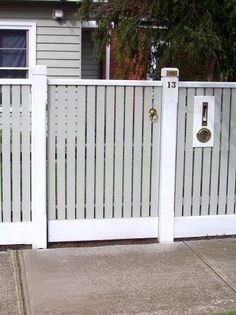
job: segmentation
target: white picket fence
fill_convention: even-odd
[[[178,69],[162,69],[162,81],[64,80],[47,80],[46,67],[38,66],[32,69],[32,78],[28,80],[0,80],[0,164],[0,244],[32,244],[34,248],[46,248],[47,242],[141,238],[157,238],[161,242],[171,242],[176,238],[236,234],[236,91],[236,83],[211,82],[178,82]],[[193,147],[193,119],[195,95],[214,96],[215,104],[214,135],[214,147]],[[156,110],[159,116],[156,122],[150,121],[149,112],[151,108]]]

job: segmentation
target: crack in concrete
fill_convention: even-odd
[[[218,270],[216,266],[215,266],[203,255],[192,246],[191,245],[191,244],[185,241],[182,242],[199,258],[214,274],[215,274],[226,286],[230,288],[233,293],[236,294],[236,288],[233,283],[232,285],[229,280],[223,273]]]
[[[18,302],[19,315],[26,315],[24,304],[24,296],[22,291],[20,269],[18,258],[18,254],[17,251],[11,251],[11,256],[14,272],[15,279],[16,285],[16,290]]]
[[[15,250],[17,251],[11,251],[11,256],[12,258],[15,276],[16,284],[16,288],[18,299],[19,311],[20,315],[31,315],[32,313],[30,307],[26,277],[24,261],[24,259],[22,256],[22,251]]]

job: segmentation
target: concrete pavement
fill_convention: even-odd
[[[17,314],[22,313],[22,307],[21,294],[19,295],[17,294],[21,292],[19,282],[17,266],[15,263],[17,259],[15,255],[15,252],[11,252],[7,251],[8,252],[0,252],[0,314],[5,315],[13,315]]]
[[[0,280],[5,279],[5,286],[7,277],[11,279],[10,289],[0,289],[0,297],[3,305],[0,314],[16,314],[19,307],[18,314],[66,314],[70,315],[91,314],[164,314],[214,314],[218,312],[236,309],[236,238],[220,239],[185,242],[179,242],[169,245],[156,244],[134,245],[120,245],[84,248],[65,248],[42,250],[27,250],[10,253],[0,253],[0,263],[10,266],[8,271],[0,269]],[[10,304],[13,312],[7,313]],[[14,282],[17,288],[14,292]]]

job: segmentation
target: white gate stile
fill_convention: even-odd
[[[47,227],[46,204],[46,128],[46,115],[47,93],[47,69],[43,66],[38,66],[32,69],[32,216],[33,238],[33,243],[32,241],[33,248],[46,248],[47,244]]]
[[[48,209],[49,221],[49,241],[69,241],[144,238],[157,238],[158,232],[158,184],[159,144],[160,124],[150,122],[148,110],[154,107],[159,113],[161,101],[161,82],[136,81],[74,80],[49,80],[49,104],[48,157],[49,205]]]

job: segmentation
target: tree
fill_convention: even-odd
[[[115,55],[120,68],[125,70],[119,76],[124,78],[127,74],[125,65],[128,59],[133,67],[127,70],[136,71],[137,65],[141,65],[152,78],[158,78],[160,74],[160,69],[164,66],[180,68],[181,79],[190,80],[225,80],[232,81],[236,79],[236,0],[230,0],[110,0],[96,4],[90,0],[83,0],[78,11],[79,18],[84,20],[93,19],[97,21],[98,27],[94,33],[95,54],[100,60],[105,46],[109,44],[112,36],[115,40]]]

